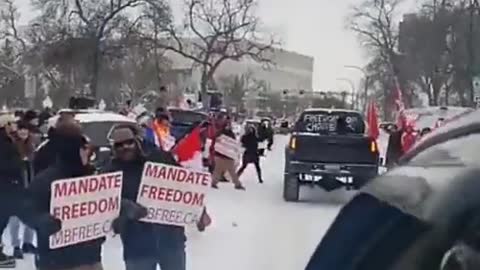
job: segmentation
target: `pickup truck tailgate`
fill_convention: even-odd
[[[294,160],[305,162],[334,163],[374,164],[377,164],[378,160],[378,150],[375,142],[368,138],[361,135],[331,136],[327,136],[315,134],[309,134],[303,135],[293,134],[290,145],[291,157]],[[294,147],[291,147],[293,142]]]

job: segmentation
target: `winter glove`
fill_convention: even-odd
[[[121,234],[129,220],[138,220],[147,216],[148,212],[148,209],[137,203],[127,199],[123,199],[121,205],[121,211],[120,216],[113,220],[112,224],[112,228],[115,234]]]
[[[118,216],[120,217],[115,218],[112,223],[112,229],[115,234],[121,234],[124,230],[125,227],[128,220],[127,218],[123,216]]]
[[[124,199],[122,199],[121,206],[121,211],[120,216],[123,216],[130,220],[138,220],[147,216],[148,214],[148,209],[141,205],[137,203],[130,200]]]
[[[62,221],[59,219],[54,217],[49,214],[42,214],[36,218],[35,224],[35,228],[38,232],[40,234],[49,236],[54,234],[60,231],[62,227]]]

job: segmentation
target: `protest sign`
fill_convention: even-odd
[[[215,143],[215,151],[225,156],[234,160],[238,160],[239,159],[242,152],[242,147],[238,141],[234,139],[224,135],[220,135],[217,139]]]
[[[198,221],[205,206],[206,194],[210,189],[211,181],[211,175],[204,172],[173,166],[157,163],[148,162],[145,164],[137,199],[138,203],[148,208],[148,215],[140,221],[144,222],[182,226],[194,224]]]
[[[50,214],[62,221],[62,230],[50,237],[50,248],[54,249],[72,245],[100,238],[106,236],[111,230],[112,221],[119,215],[121,206],[122,172],[114,172],[105,174],[95,175],[59,180],[56,181],[51,184],[51,199]]]

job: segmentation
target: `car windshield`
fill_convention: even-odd
[[[170,112],[171,118],[173,123],[178,124],[185,124],[190,125],[195,123],[199,123],[206,120],[207,116],[204,114],[196,112],[191,111],[175,110],[170,110]]]
[[[365,131],[365,125],[362,117],[359,113],[342,111],[328,111],[318,111],[306,112],[302,114],[296,123],[295,128],[295,132],[302,132],[326,134],[338,133],[359,134],[363,134]]]
[[[110,122],[87,122],[81,123],[83,130],[85,134],[91,141],[93,145],[102,147],[105,146],[109,146],[110,144],[109,139],[108,141],[108,136],[113,126],[118,125],[134,125],[129,122],[116,122],[112,121]]]

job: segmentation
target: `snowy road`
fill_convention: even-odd
[[[221,185],[219,190],[213,190],[209,198],[208,207],[214,223],[204,233],[200,233],[193,229],[188,231],[187,254],[187,270],[221,270],[225,269],[236,270],[263,270],[267,269],[284,270],[299,270],[304,268],[311,254],[340,208],[339,202],[346,200],[350,195],[343,192],[332,194],[326,194],[318,190],[302,189],[302,197],[305,201],[298,203],[285,203],[282,198],[282,193],[284,146],[287,141],[287,136],[278,136],[273,151],[268,153],[263,162],[265,185],[258,184],[253,166],[248,168],[242,177],[248,191],[244,192],[234,190],[232,185]],[[124,270],[121,254],[121,245],[118,238],[107,242],[104,247],[104,269],[109,270]],[[32,256],[18,262],[17,270],[34,270]],[[8,236],[4,234],[4,243],[8,244]]]

